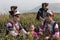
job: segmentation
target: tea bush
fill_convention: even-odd
[[[38,40],[38,38],[36,39],[32,37],[28,38],[22,35],[18,36],[20,37],[15,38],[10,35],[5,35],[6,31],[5,32],[6,28],[6,23],[10,20],[9,15],[0,15],[0,40]],[[20,23],[22,23],[22,25],[26,30],[27,32],[30,24],[30,23],[34,24],[36,29],[37,29],[37,31],[40,26],[40,21],[36,20],[36,13],[23,13],[25,14],[21,14],[20,17]],[[57,22],[59,25],[60,28],[60,14],[56,13],[53,19],[56,21],[57,21]],[[43,39],[39,38],[40,39],[42,40]]]

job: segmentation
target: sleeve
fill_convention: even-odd
[[[7,23],[6,25],[6,29],[9,31],[12,31],[13,29],[13,27],[11,23]]]
[[[44,20],[43,15],[42,9],[39,9],[38,14],[38,18]]]
[[[23,28],[21,24],[19,24],[20,28],[20,32],[24,34],[27,34],[26,30]]]
[[[58,24],[56,24],[54,29],[55,31],[55,37],[59,37],[59,31]]]
[[[27,34],[26,30],[25,29],[21,29],[20,32],[23,34]]]
[[[41,10],[38,11],[39,15],[38,13],[39,17],[41,17]]]
[[[37,17],[36,17],[39,21],[41,14],[41,13],[40,8],[37,14]]]

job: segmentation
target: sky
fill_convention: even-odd
[[[44,2],[53,3],[60,3],[60,1],[58,0],[0,0],[0,12],[8,12],[10,10],[10,6],[14,5],[18,6],[18,10],[22,12],[25,11],[30,10],[40,5],[42,5],[40,4]]]

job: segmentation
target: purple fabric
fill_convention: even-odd
[[[59,37],[59,32],[55,32],[55,37],[59,38],[57,37]]]
[[[12,24],[11,23],[7,23],[6,26],[7,27],[12,26]]]
[[[44,23],[42,23],[39,29],[39,32],[43,32],[43,27],[44,29],[43,24]]]
[[[34,37],[38,37],[37,33],[35,31],[33,34]]]
[[[56,24],[54,30],[55,28],[55,37],[59,37],[59,31],[58,24]]]
[[[8,23],[6,24],[6,28],[8,31],[12,31],[13,29],[12,24],[10,23]]]
[[[39,27],[39,32],[43,32],[44,31],[40,28]]]

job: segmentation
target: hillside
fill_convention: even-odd
[[[54,10],[52,11],[60,13],[59,9],[60,11],[60,4],[58,3],[49,3],[48,8],[50,10]],[[38,11],[41,7],[41,5],[38,6],[30,10],[30,12],[38,12]]]
[[[36,29],[37,29],[37,31],[40,26],[40,21],[36,20],[36,13],[23,13],[25,14],[21,14],[20,17],[20,22],[21,22],[23,27],[27,30],[28,30],[30,23],[34,24]],[[6,22],[10,20],[8,16],[9,15],[0,15],[0,40],[19,40],[22,36],[22,40],[26,40],[23,36],[19,35],[21,36],[17,38],[15,38],[9,35],[8,36],[4,35],[6,34]],[[59,25],[60,28],[60,14],[56,13],[54,19],[55,20],[56,20]],[[29,39],[32,40],[32,38]],[[40,39],[41,39],[41,38],[40,37]]]

